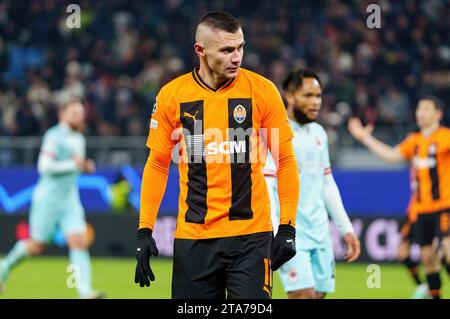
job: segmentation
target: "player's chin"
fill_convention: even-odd
[[[239,67],[235,67],[237,68],[227,68],[225,71],[225,76],[227,79],[231,79],[236,77],[238,75],[239,71]]]

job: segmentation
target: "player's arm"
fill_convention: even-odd
[[[38,163],[37,167],[40,174],[60,174],[74,172],[79,170],[80,168],[75,158],[71,158],[66,160],[57,160],[57,141],[55,138],[48,136],[44,136],[43,143],[41,147],[40,152],[38,158]]]
[[[277,171],[278,194],[280,206],[280,224],[272,245],[271,257],[272,263],[271,270],[276,270],[296,254],[295,240],[296,236],[295,226],[300,186],[296,160],[292,143],[293,134],[289,124],[285,108],[281,97],[277,89],[273,83],[269,82],[264,86],[265,108],[263,114],[262,127],[267,129],[266,142],[272,155]]]
[[[165,97],[161,90],[157,98],[157,102],[154,107],[151,119],[149,136],[147,142],[147,147],[151,150],[145,166],[141,185],[139,226],[136,237],[137,241],[137,251],[136,258],[137,262],[135,272],[135,283],[139,283],[141,287],[146,286],[150,286],[150,281],[154,281],[155,277],[150,266],[150,260],[151,256],[156,256],[159,254],[153,235],[153,231],[157,216],[166,188],[171,157],[171,152],[176,141],[172,140],[172,135],[174,126],[170,119],[175,117],[170,112],[170,104]]]
[[[360,254],[360,243],[355,234],[352,224],[344,207],[341,195],[332,173],[330,169],[325,172],[324,179],[324,187],[323,191],[325,206],[334,223],[337,227],[347,246],[347,251],[344,257],[350,262],[356,260]]]
[[[140,210],[139,229],[148,229],[153,230],[159,208],[165,192],[169,173],[169,169],[171,157],[171,153],[163,153],[156,150],[151,150],[144,169],[141,187],[140,202]]]
[[[279,150],[272,153],[274,157],[274,161],[277,168],[277,187],[280,206],[280,225],[289,225],[295,228],[296,224],[296,218],[300,186],[295,155],[293,148],[292,141],[288,140],[279,144]]]
[[[341,195],[332,173],[328,147],[328,137],[326,132],[323,128],[323,141],[322,162],[324,169],[323,199],[324,199],[325,206],[331,218],[337,227],[347,247],[347,250],[344,257],[347,261],[352,262],[358,258],[360,254],[360,243],[354,231],[353,226],[344,207]]]
[[[405,161],[405,158],[402,153],[398,147],[392,147],[375,138],[372,134],[373,129],[373,125],[363,126],[359,118],[350,118],[348,125],[348,129],[352,136],[359,141],[370,150],[370,151],[383,160],[390,163],[397,163]]]
[[[279,144],[279,149],[272,147],[271,152],[274,158],[274,161],[277,168],[277,181],[278,195],[280,207],[280,222],[277,233],[274,239],[271,256],[272,264],[272,270],[276,270],[293,257],[296,253],[295,242],[296,234],[295,225],[300,186],[296,160],[291,139]]]

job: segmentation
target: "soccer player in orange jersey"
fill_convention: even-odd
[[[371,151],[384,160],[391,163],[410,161],[413,169],[415,178],[414,207],[417,213],[417,226],[416,233],[418,242],[421,247],[421,259],[425,269],[428,284],[432,297],[438,299],[441,295],[441,280],[440,276],[441,262],[441,250],[446,255],[447,266],[450,261],[449,229],[450,221],[450,129],[441,126],[440,122],[443,117],[444,107],[440,101],[434,97],[430,96],[419,100],[416,112],[416,121],[421,131],[412,133],[401,143],[395,147],[390,147],[372,136],[373,125],[369,125],[364,127],[359,119],[353,117],[349,122],[349,130],[351,134]]]
[[[160,90],[153,108],[147,145],[151,151],[144,170],[141,193],[140,220],[137,236],[137,261],[135,282],[147,287],[155,277],[149,265],[150,256],[159,254],[152,233],[159,207],[165,191],[172,149],[179,143],[179,151],[174,153],[174,159],[179,163],[180,183],[179,209],[175,233],[172,288],[172,298],[270,298],[272,289],[272,272],[295,255],[295,223],[299,192],[299,179],[291,140],[293,135],[280,94],[272,82],[257,74],[242,68],[244,37],[240,24],[235,18],[225,12],[210,12],[201,19],[196,32],[195,52],[199,59],[199,66],[189,73],[176,78]],[[281,208],[280,224],[277,235],[273,238],[269,198],[264,178],[261,172],[264,161],[264,145],[268,146],[278,166],[279,193]]]

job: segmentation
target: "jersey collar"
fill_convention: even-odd
[[[70,126],[65,123],[61,122],[60,121],[59,126],[63,133],[64,132],[71,133],[75,132]]]
[[[192,72],[193,79],[194,79],[196,83],[204,89],[211,92],[221,92],[225,90],[227,88],[233,83],[234,83],[237,77],[232,79],[230,79],[222,84],[223,85],[216,89],[214,89],[212,88],[202,80],[198,73],[199,69],[199,67],[196,67]]]

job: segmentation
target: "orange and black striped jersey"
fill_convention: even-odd
[[[191,239],[216,238],[249,234],[272,230],[269,199],[265,182],[261,172],[266,153],[264,147],[266,139],[270,147],[276,146],[271,140],[281,143],[292,139],[293,135],[280,94],[272,82],[257,74],[241,68],[238,77],[229,80],[216,90],[209,87],[198,75],[198,68],[191,73],[182,75],[163,87],[158,94],[152,115],[147,146],[162,153],[171,152],[175,144],[180,144],[175,158],[178,162],[180,185],[179,207],[175,237]]]
[[[450,128],[441,127],[429,136],[424,136],[421,132],[411,133],[402,143],[398,144],[398,148],[405,158],[411,161],[413,172],[412,171],[414,189],[413,198],[410,206],[418,214],[431,213],[450,209]]]

